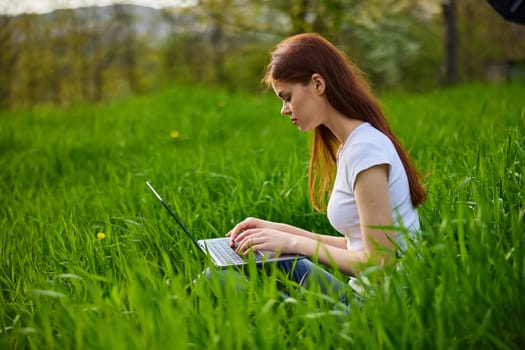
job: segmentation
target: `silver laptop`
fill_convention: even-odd
[[[195,238],[184,225],[176,214],[172,210],[152,186],[149,181],[145,181],[148,187],[162,204],[184,232],[189,239],[204,253],[211,258],[212,262],[218,267],[237,266],[248,264],[248,258],[240,256],[230,245],[230,238],[228,237],[197,240]],[[253,253],[253,257],[256,263],[260,264],[279,261],[292,260],[302,258],[302,256],[294,254],[284,254],[278,255],[270,251],[257,251]]]

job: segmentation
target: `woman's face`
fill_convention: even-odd
[[[319,84],[315,79],[311,79],[309,83],[305,85],[300,83],[290,83],[278,81],[274,81],[272,84],[273,89],[278,97],[284,102],[280,113],[285,116],[289,116],[293,124],[297,126],[302,131],[306,131],[311,130],[324,123],[326,114],[326,99],[322,93],[319,93]]]

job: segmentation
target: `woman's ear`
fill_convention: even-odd
[[[326,86],[324,78],[319,74],[318,73],[314,73],[312,76],[311,81],[315,90],[315,92],[319,95],[324,95]]]

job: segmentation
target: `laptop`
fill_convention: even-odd
[[[178,225],[198,249],[209,257],[215,266],[222,268],[230,266],[241,266],[247,264],[249,259],[236,253],[235,249],[230,246],[230,238],[228,237],[197,240],[184,225],[180,219],[171,209],[149,182],[145,181],[147,186],[166,209],[172,218],[174,218]],[[298,259],[303,257],[296,254],[282,254],[278,255],[271,251],[256,251],[252,253],[256,264],[259,264]]]

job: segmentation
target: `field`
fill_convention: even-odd
[[[254,95],[199,88],[179,87],[146,96],[100,105],[85,105],[59,109],[46,106],[0,114],[0,348],[5,349],[345,349],[349,348],[422,349],[477,348],[517,349],[525,347],[525,86],[468,86],[418,95],[382,95],[381,100],[393,128],[425,174],[428,201],[421,207],[422,237],[401,260],[398,269],[376,268],[364,272],[373,281],[363,300],[341,305],[331,297],[284,282],[278,270],[259,271],[250,263],[250,279],[244,282],[195,279],[209,263],[201,257],[144,185],[149,179],[198,238],[221,236],[238,221],[250,215],[289,223],[318,232],[334,234],[323,213],[315,213],[309,204],[306,179],[309,135],[298,132],[288,119],[279,116],[280,101],[266,93]]]

